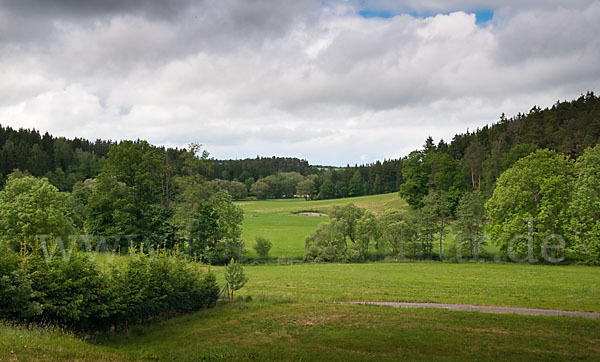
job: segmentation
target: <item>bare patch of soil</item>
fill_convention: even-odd
[[[504,314],[542,315],[547,316],[569,316],[586,318],[591,319],[600,319],[600,313],[596,312],[574,311],[542,309],[515,307],[497,306],[485,306],[465,304],[426,303],[404,302],[377,302],[363,301],[361,302],[339,302],[343,304],[351,304],[372,305],[387,306],[399,308],[429,308],[462,311],[475,311],[487,313]]]
[[[297,213],[297,215],[310,216],[315,216],[319,217],[320,216],[325,217],[329,216],[327,215],[322,213],[314,212],[299,212],[301,213]]]

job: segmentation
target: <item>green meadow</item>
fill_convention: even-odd
[[[305,237],[316,229],[319,223],[328,221],[328,216],[312,216],[302,215],[303,212],[309,212],[325,214],[329,208],[335,205],[344,205],[351,202],[358,206],[375,212],[379,212],[394,208],[408,211],[408,206],[405,201],[399,198],[397,193],[386,194],[340,199],[308,201],[299,198],[287,199],[244,201],[236,203],[244,210],[243,232],[242,236],[248,251],[247,256],[252,257],[257,256],[253,248],[257,236],[265,237],[274,244],[269,256],[276,257],[287,257],[295,259],[301,259],[304,253]]]
[[[343,305],[334,302],[357,300],[446,302],[594,311],[600,311],[600,269],[591,267],[502,264],[432,263],[319,264],[246,266],[249,283],[239,294],[244,301],[220,304],[215,308],[144,326],[134,326],[125,332],[112,336],[81,338],[57,330],[17,328],[0,323],[0,360],[245,360],[434,360],[532,360],[599,359],[600,321],[569,317],[506,315],[422,309],[401,309],[377,306]],[[218,276],[222,281],[222,268],[214,268]]]

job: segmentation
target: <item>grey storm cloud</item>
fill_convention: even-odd
[[[191,141],[203,143],[215,157],[250,157],[275,154],[300,156],[321,164],[344,164],[401,156],[418,147],[428,135],[449,140],[454,134],[495,121],[501,113],[527,112],[534,104],[547,106],[559,99],[570,99],[600,86],[600,40],[594,35],[599,33],[600,1],[484,1],[468,0],[432,1],[326,1],[314,0],[276,1],[258,0],[86,1],[0,0],[0,124],[34,128],[70,137],[105,138],[145,138],[151,142],[180,147]],[[385,10],[397,15],[390,18],[363,18],[358,12],[365,9]],[[477,24],[475,11],[492,10],[495,18],[486,24]]]
[[[0,4],[3,8],[18,14],[59,17],[58,18],[75,16],[78,17],[94,17],[114,14],[133,13],[139,13],[152,16],[169,18],[176,15],[191,5],[191,0],[84,0],[1,0]]]

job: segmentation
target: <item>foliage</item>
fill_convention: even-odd
[[[343,221],[337,219],[333,219],[329,222],[319,224],[317,230],[306,237],[305,248],[306,249],[304,258],[306,261],[323,262],[344,262],[348,259],[347,251],[348,247],[346,241],[344,230],[347,227]]]
[[[221,190],[212,196],[208,201],[198,204],[194,213],[192,224],[190,230],[191,237],[190,246],[190,252],[194,255],[198,256],[202,261],[214,264],[223,264],[232,258],[240,259],[244,251],[244,244],[241,238],[242,231],[241,226],[243,219],[243,212],[241,208],[233,203],[232,199],[228,192]]]
[[[319,189],[319,199],[331,199],[336,197],[336,187],[334,183],[330,180],[325,180],[321,185]]]
[[[115,178],[105,174],[101,174],[96,180],[92,190],[85,206],[85,220],[84,224],[86,232],[99,236],[107,236],[116,234],[133,235],[138,232],[136,213],[137,211],[134,202],[134,196],[130,189],[123,183],[118,182]]]
[[[210,181],[211,186],[217,191],[224,190],[228,192],[234,200],[240,200],[245,199],[248,195],[248,191],[245,184],[237,181],[229,181],[218,179]]]
[[[356,170],[358,171],[355,171],[352,177],[349,182],[349,186],[348,195],[352,197],[355,196],[360,196],[366,194],[367,190],[367,185],[364,181],[360,172],[360,170]]]
[[[362,216],[356,223],[356,238],[355,243],[359,253],[360,261],[366,261],[368,257],[369,251],[369,246],[379,238],[379,231],[376,218],[372,213],[368,212],[363,212]]]
[[[70,253],[59,253],[50,246],[44,253],[43,246],[38,245],[31,252],[27,252],[22,259],[11,253],[0,254],[0,317],[21,321],[51,324],[78,330],[93,330],[122,327],[143,322],[175,312],[188,312],[215,305],[219,291],[214,274],[201,272],[182,258],[167,255],[163,252],[150,257],[143,254],[132,256],[124,263],[114,263],[100,269],[87,254],[74,250]]]
[[[6,186],[0,193],[0,239],[10,243],[13,249],[17,250],[23,241],[31,245],[36,235],[53,235],[65,238],[75,230],[71,216],[72,201],[69,193],[59,192],[57,188],[50,184],[47,179],[40,179],[28,176],[18,178],[9,176]]]
[[[314,179],[310,178],[308,178],[304,180],[299,182],[297,186],[296,193],[296,194],[301,195],[305,198],[306,202],[307,201],[311,199],[315,196],[316,192],[316,187]]]
[[[424,162],[425,154],[420,151],[413,151],[403,159],[403,171],[404,183],[400,186],[399,195],[407,201],[409,205],[418,208],[422,207],[422,199],[427,195],[428,189],[427,185],[430,172]]]
[[[342,227],[342,231],[345,237],[349,238],[353,245],[356,243],[358,237],[357,232],[357,226],[358,222],[363,216],[366,212],[366,210],[358,207],[352,203],[350,203],[343,206],[338,206],[336,205],[332,207],[328,214],[331,219],[335,219],[341,222],[340,224]]]
[[[570,221],[569,228],[574,239],[574,243],[572,249],[579,260],[585,263],[595,265],[600,265],[600,145],[597,145],[593,148],[588,148],[581,157],[578,158],[575,164],[575,169],[577,176],[573,183],[572,194],[572,200],[569,206]]]
[[[519,144],[510,149],[510,150],[505,156],[502,162],[502,166],[504,170],[511,168],[517,161],[529,155],[534,152],[538,149],[537,145],[531,144]]]
[[[268,258],[269,252],[271,249],[273,245],[270,241],[264,238],[259,236],[260,237],[256,237],[255,242],[254,249],[260,257],[264,259]]]
[[[241,289],[247,282],[248,278],[245,274],[242,266],[236,261],[232,258],[227,266],[225,270],[225,277],[226,283],[225,287],[230,301],[234,301],[234,292]]]
[[[526,259],[532,262],[543,257],[544,251],[548,251],[543,245],[554,245],[567,235],[567,227],[569,223],[568,208],[571,181],[575,175],[572,162],[553,151],[545,149],[536,152],[516,162],[514,166],[503,173],[498,180],[492,198],[486,202],[485,208],[491,220],[487,228],[493,242],[499,246],[504,254],[509,256],[513,259]],[[564,258],[564,248],[551,248],[546,258]]]
[[[423,213],[435,217],[436,221],[434,226],[436,232],[439,236],[439,260],[443,261],[443,239],[445,235],[445,229],[447,225],[447,220],[451,214],[451,201],[449,200],[448,193],[444,191],[433,191],[432,189],[424,199]]]
[[[39,315],[42,311],[42,306],[35,299],[37,294],[32,287],[31,277],[27,274],[26,264],[22,263],[17,254],[8,248],[0,246],[0,264],[0,316],[10,319],[22,320],[26,320]]]
[[[460,248],[460,253],[462,257],[470,257],[477,260],[479,255],[479,246],[484,243],[483,236],[483,231],[485,223],[485,214],[484,201],[479,191],[475,191],[464,194],[459,203],[457,209],[457,217],[455,227],[458,233],[458,238],[457,247]]]
[[[387,248],[390,256],[396,261],[400,258],[409,257],[418,257],[418,252],[416,245],[416,228],[413,220],[408,215],[397,210],[389,210],[379,216],[379,225],[381,237],[381,246]]]

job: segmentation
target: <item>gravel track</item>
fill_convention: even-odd
[[[600,319],[600,313],[596,312],[574,311],[529,308],[498,306],[487,306],[463,304],[429,303],[407,302],[386,302],[364,301],[355,301],[351,302],[338,302],[344,304],[375,305],[399,308],[427,308],[442,309],[458,311],[474,311],[487,313],[504,314],[542,315],[547,316],[566,316],[579,317],[591,319]]]

